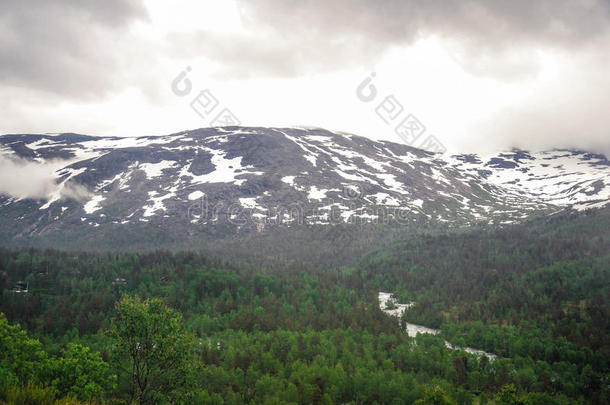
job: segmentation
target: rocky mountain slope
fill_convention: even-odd
[[[521,221],[534,215],[549,215],[565,209],[580,210],[605,206],[610,201],[610,162],[603,156],[579,151],[557,150],[532,153],[518,150],[487,156],[470,155],[440,156],[400,144],[374,141],[359,136],[311,128],[261,128],[226,127],[193,130],[165,136],[133,137],[95,137],[75,134],[15,135],[0,136],[0,158],[29,173],[32,166],[46,169],[52,179],[45,196],[10,195],[6,190],[0,197],[0,220],[4,240],[15,240],[40,235],[65,233],[77,228],[91,230],[111,226],[114,231],[148,223],[164,229],[229,225],[264,232],[275,226],[322,226],[332,224],[387,224],[440,223],[452,226],[482,223],[506,224]]]

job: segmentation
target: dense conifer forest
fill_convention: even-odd
[[[83,253],[27,249],[0,249],[0,403],[16,404],[93,403],[304,404],[605,404],[610,402],[610,214],[601,212],[562,216],[501,228],[465,231],[442,231],[414,235],[372,252],[363,252],[359,264],[341,267],[316,262],[303,266],[265,266],[265,262],[236,263],[226,251],[224,262],[193,252]],[[416,302],[399,321],[383,313],[378,302],[378,291],[394,292],[400,302]],[[441,334],[410,337],[400,328],[406,321],[440,329]],[[470,346],[496,354],[496,359],[447,348],[445,340],[458,347]]]

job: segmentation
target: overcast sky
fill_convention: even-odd
[[[213,125],[217,113],[230,111],[242,125],[271,126],[313,125],[402,143],[394,129],[410,113],[451,151],[486,151],[514,147],[533,149],[571,147],[610,153],[610,0],[430,0],[426,1],[394,0],[299,0],[102,0],[1,0],[0,9],[0,133],[78,132],[87,134],[131,136],[169,133]],[[395,113],[382,114],[392,101]],[[198,112],[190,105],[195,99]]]

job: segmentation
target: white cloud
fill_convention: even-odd
[[[66,166],[66,161],[55,160],[43,163],[17,158],[10,158],[0,154],[0,194],[7,195],[14,198],[23,199],[29,198],[36,199],[47,199],[59,189],[57,182],[56,170]],[[65,185],[61,190],[61,199],[73,199],[81,201],[89,197],[90,194],[82,185],[72,182]]]

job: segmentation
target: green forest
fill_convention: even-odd
[[[266,266],[264,262],[231,261],[230,252],[224,252],[225,261],[195,252],[83,253],[28,249],[0,249],[0,404],[150,404],[154,403],[227,404],[610,404],[610,213],[602,211],[534,220],[521,225],[471,230],[440,230],[410,235],[372,252],[363,251],[354,265],[338,266],[320,262],[306,265]],[[379,291],[393,292],[400,302],[416,302],[400,320],[383,314],[378,299]],[[440,334],[409,337],[401,327],[408,322],[441,329]],[[456,346],[477,348],[498,355],[495,359],[445,347],[445,340]]]

